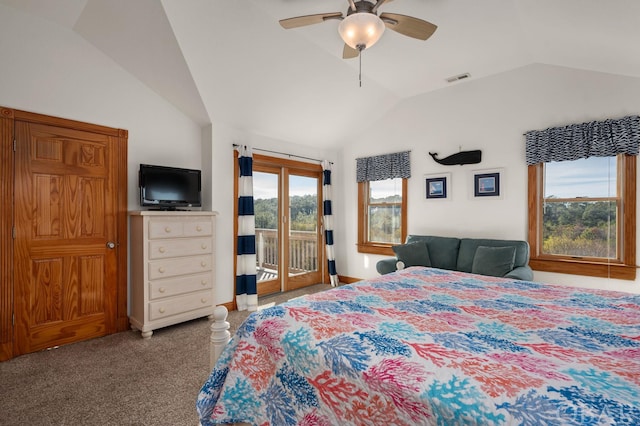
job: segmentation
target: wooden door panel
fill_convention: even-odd
[[[33,325],[41,325],[54,322],[80,318],[87,315],[99,314],[104,312],[105,303],[104,280],[104,256],[77,256],[64,258],[50,258],[32,259],[32,274],[29,282],[28,297]]]
[[[13,260],[13,240],[11,223],[13,223],[13,205],[14,153],[13,149],[14,131],[14,111],[0,106],[0,198],[2,202],[0,206],[0,251],[0,361],[11,358],[13,354],[13,274],[14,267]]]
[[[23,353],[103,335],[115,331],[118,292],[117,283],[117,252],[107,248],[107,241],[116,241],[117,180],[113,168],[117,161],[117,150],[112,140],[105,135],[53,126],[16,121],[17,150],[16,155],[15,214],[16,230],[15,249],[17,254],[15,264],[15,308],[16,320],[14,352]]]
[[[59,258],[55,259],[42,259],[33,261],[32,278],[29,283],[29,286],[31,318],[34,326],[41,325],[63,320],[62,308],[63,290],[62,281],[63,259]]]

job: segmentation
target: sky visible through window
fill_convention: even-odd
[[[253,175],[253,183],[254,199],[268,199],[277,198],[277,188],[278,176],[272,173],[254,172]],[[296,196],[313,195],[317,193],[317,180],[314,178],[293,175],[289,175],[290,181],[289,186],[290,192],[289,196]]]
[[[402,180],[398,178],[394,179],[389,179],[378,181],[373,181],[369,183],[371,199],[375,200],[378,199],[382,199],[393,196],[401,196],[402,192],[401,188]]]
[[[545,197],[553,196],[557,198],[596,197],[610,197],[616,195],[616,157],[589,157],[591,158],[571,161],[545,163]],[[277,175],[269,173],[254,172],[253,181],[254,199],[268,199],[277,197]],[[304,195],[316,193],[315,179],[310,179],[305,177],[290,175],[290,188],[293,195]],[[390,180],[376,182],[374,198],[382,198],[399,193],[398,182]]]
[[[590,157],[590,158],[571,161],[545,163],[545,198],[553,196],[555,198],[598,197],[616,197],[616,157]]]

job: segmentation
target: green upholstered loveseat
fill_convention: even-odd
[[[405,244],[393,247],[397,258],[387,258],[377,262],[376,269],[381,274],[386,274],[397,270],[397,265],[401,267],[418,266],[429,266],[437,268],[524,280],[533,280],[533,273],[528,264],[529,258],[529,245],[527,241],[472,238],[462,238],[416,235],[409,235]]]

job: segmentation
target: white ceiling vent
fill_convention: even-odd
[[[449,83],[457,82],[458,81],[469,78],[471,77],[469,73],[466,73],[462,74],[447,78],[446,81]]]

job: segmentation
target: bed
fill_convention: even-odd
[[[640,295],[557,286],[413,266],[395,273],[310,295],[251,314],[221,353],[212,372],[198,395],[196,406],[203,426],[239,422],[260,425],[599,425],[640,424]]]

